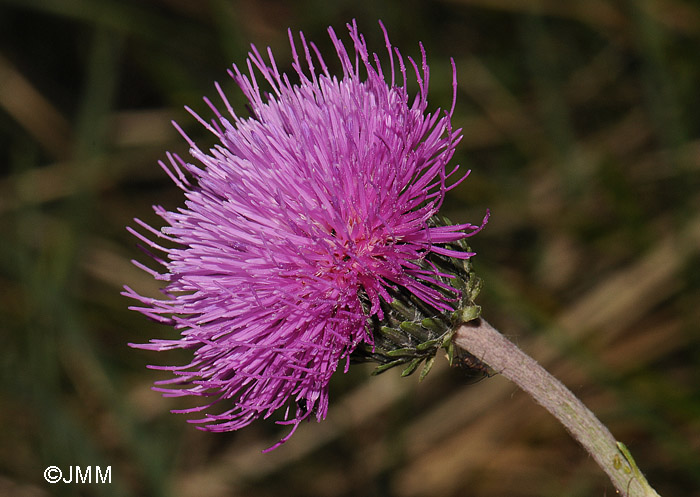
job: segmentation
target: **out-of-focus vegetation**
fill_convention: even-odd
[[[191,403],[162,398],[148,387],[161,375],[144,367],[151,363],[170,364],[186,358],[132,350],[126,344],[174,333],[130,311],[119,291],[124,283],[153,294],[158,286],[128,261],[144,258],[124,228],[134,216],[159,225],[150,205],[179,206],[182,195],[155,163],[169,150],[186,154],[186,146],[168,122],[174,118],[203,142],[211,139],[181,107],[187,105],[206,113],[201,95],[215,96],[213,81],[221,81],[240,110],[244,102],[224,72],[232,62],[243,63],[249,42],[272,47],[279,65],[290,68],[286,29],[302,30],[332,60],[327,25],[342,33],[346,22],[355,17],[373,49],[383,51],[379,17],[404,54],[419,55],[418,40],[425,44],[431,66],[431,103],[448,107],[451,96],[449,56],[456,60],[460,82],[455,121],[465,132],[455,160],[473,171],[470,179],[450,194],[443,213],[456,220],[477,222],[490,207],[491,223],[472,243],[479,255],[473,260],[486,285],[480,300],[487,318],[570,386],[630,449],[653,486],[664,496],[700,496],[700,4],[694,0],[589,0],[584,2],[489,0],[397,1],[153,0],[0,0],[0,495],[25,496],[418,496],[525,497],[614,495],[614,490],[591,460],[539,406],[498,376],[473,384],[439,364],[424,382],[399,378],[396,370],[371,379],[364,365],[335,377],[328,420],[303,425],[287,444],[268,455],[260,452],[284,434],[283,428],[262,421],[236,434],[202,434],[169,410]],[[41,473],[46,466],[111,465],[111,485],[47,484]]]

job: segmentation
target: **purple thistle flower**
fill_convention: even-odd
[[[454,305],[436,288],[446,288],[443,273],[420,262],[430,253],[465,259],[474,254],[447,249],[441,245],[468,237],[481,228],[471,224],[439,226],[429,223],[450,187],[446,181],[459,170],[446,168],[462,135],[450,125],[453,108],[448,112],[426,112],[429,72],[423,47],[421,67],[408,57],[409,67],[384,31],[391,74],[388,83],[376,54],[370,54],[355,22],[348,26],[353,50],[350,54],[331,28],[329,33],[342,67],[341,79],[331,75],[316,46],[300,35],[303,52],[299,54],[289,31],[296,83],[279,71],[269,48],[267,62],[253,45],[247,61],[247,75],[234,65],[229,73],[247,97],[254,117],[238,117],[217,83],[217,89],[228,115],[221,114],[208,99],[204,99],[217,117],[209,123],[188,109],[220,142],[206,153],[177,126],[199,166],[168,153],[169,165],[159,164],[185,193],[185,206],[174,211],[153,207],[168,224],[159,231],[136,219],[137,223],[155,237],[172,242],[177,248],[166,248],[130,228],[143,243],[167,255],[164,259],[145,251],[166,268],[163,274],[134,262],[166,285],[163,300],[143,297],[127,286],[124,293],[143,305],[129,307],[177,329],[181,336],[175,340],[151,340],[149,344],[132,346],[151,350],[190,349],[195,357],[186,366],[152,367],[172,371],[175,377],[154,388],[168,396],[194,395],[211,398],[207,404],[178,412],[208,411],[217,402],[225,406],[223,412],[206,412],[203,418],[191,421],[210,431],[237,430],[286,406],[283,424],[293,424],[289,437],[300,422],[314,413],[319,422],[327,413],[329,380],[342,360],[347,371],[350,355],[359,343],[374,343],[368,322],[371,316],[383,319],[381,301],[391,301],[389,290],[401,287],[439,311],[452,311]],[[410,99],[406,89],[407,73],[416,75],[418,95]],[[271,92],[260,91],[260,75]],[[456,73],[453,61],[453,88],[456,95]]]

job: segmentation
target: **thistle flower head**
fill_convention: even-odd
[[[124,294],[140,302],[131,308],[176,328],[181,336],[172,340],[153,340],[137,347],[161,351],[179,348],[193,351],[189,365],[159,368],[171,371],[175,376],[156,387],[167,396],[207,396],[208,402],[183,412],[204,411],[204,418],[192,421],[211,431],[235,430],[285,407],[284,422],[296,426],[313,413],[319,421],[327,415],[329,379],[340,363],[347,370],[350,355],[360,343],[374,344],[369,319],[383,319],[385,303],[392,300],[390,292],[400,288],[438,311],[452,311],[456,299],[445,299],[445,277],[436,266],[424,263],[429,253],[464,258],[474,255],[444,247],[473,233],[480,227],[469,224],[438,226],[430,222],[451,186],[446,182],[459,168],[446,168],[462,135],[451,127],[452,110],[428,112],[427,99],[429,72],[422,45],[420,63],[406,59],[390,44],[385,30],[387,74],[382,71],[379,56],[370,53],[354,22],[348,26],[351,43],[350,52],[330,28],[329,32],[343,75],[332,76],[315,45],[300,35],[300,51],[290,31],[294,74],[280,73],[269,48],[266,59],[253,45],[245,73],[234,65],[230,73],[249,101],[252,117],[238,116],[217,84],[225,113],[205,99],[216,117],[209,122],[191,112],[219,143],[206,152],[181,131],[190,146],[193,163],[168,153],[169,164],[160,164],[185,194],[185,206],[174,211],[154,207],[166,224],[159,231],[136,219],[149,236],[131,229],[150,254],[152,248],[166,256],[151,255],[163,268],[161,273],[135,262],[165,284],[164,299],[147,298],[126,287]],[[417,80],[418,94],[411,98],[406,88],[408,78]],[[160,246],[154,238],[167,239],[174,248]]]

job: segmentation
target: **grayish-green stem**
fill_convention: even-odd
[[[610,432],[581,401],[559,381],[483,319],[476,319],[460,326],[453,337],[454,343],[485,363],[498,373],[508,378],[529,394],[559,420],[579,443],[585,448],[598,464],[608,475],[620,494],[627,497],[659,497],[657,493],[648,483],[624,444],[617,442]]]

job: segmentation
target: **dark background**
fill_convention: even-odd
[[[169,410],[191,403],[162,398],[148,388],[160,375],[144,365],[177,363],[185,357],[132,350],[125,344],[173,334],[128,309],[119,289],[126,283],[143,292],[156,292],[157,285],[128,261],[143,257],[124,228],[134,216],[159,225],[150,205],[179,206],[182,195],[155,163],[169,150],[186,154],[186,146],[168,122],[174,118],[206,145],[210,139],[181,106],[206,112],[201,95],[215,97],[214,80],[225,85],[238,110],[245,104],[224,72],[232,62],[243,63],[249,42],[272,47],[280,67],[290,68],[286,29],[303,30],[331,61],[334,53],[324,29],[330,24],[344,36],[346,22],[355,17],[374,51],[384,51],[379,17],[404,54],[418,56],[418,40],[425,44],[431,67],[430,106],[450,106],[450,55],[456,59],[460,86],[454,124],[465,131],[454,162],[472,169],[472,176],[448,197],[443,213],[460,222],[478,222],[489,207],[493,215],[486,229],[472,240],[475,267],[486,283],[479,301],[488,319],[572,388],[630,449],[650,481],[663,496],[700,496],[700,134],[700,4],[690,0],[590,0],[583,2],[495,0],[353,1],[0,0],[0,495],[25,496],[460,496],[481,497],[614,496],[615,490],[583,450],[537,405],[498,375],[475,384],[446,368],[442,358],[425,381],[399,378],[397,370],[370,379],[368,365],[335,376],[327,421],[303,425],[287,444],[270,454],[260,453],[286,432],[266,421],[232,434],[202,434]],[[112,485],[47,484],[41,473],[46,466],[111,465]]]

